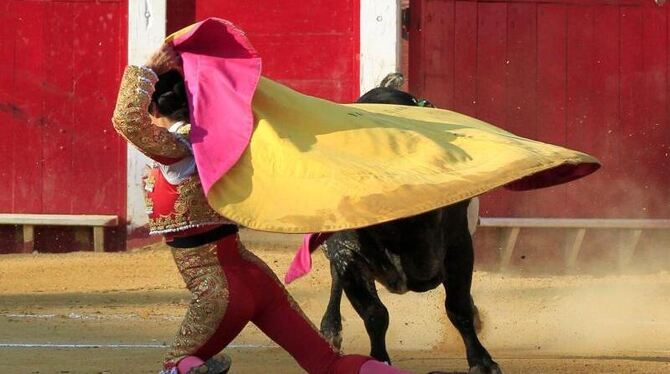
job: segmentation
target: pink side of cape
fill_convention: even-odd
[[[174,40],[174,48],[182,56],[184,76],[188,95],[191,124],[191,141],[198,171],[206,195],[213,184],[230,170],[239,159],[249,143],[253,129],[254,122],[251,104],[261,73],[261,59],[242,31],[229,22],[221,19],[210,18],[195,24],[191,30]],[[291,264],[284,280],[289,283],[309,272],[312,266],[311,253],[330,235],[320,233],[306,235]]]
[[[198,23],[188,32],[174,40],[174,47],[183,59],[183,69],[189,103],[191,126],[191,138],[196,164],[205,193],[207,194],[213,184],[234,166],[249,144],[254,124],[252,109],[252,99],[261,75],[261,59],[242,31],[229,22],[218,18],[209,18]]]
[[[311,253],[327,240],[326,239],[332,235],[332,233],[313,233],[304,235],[302,243],[289,266],[284,278],[284,282],[288,284],[297,279],[305,275],[310,271],[312,266]]]

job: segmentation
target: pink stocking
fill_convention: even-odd
[[[410,374],[409,372],[403,371],[393,367],[387,364],[374,360],[367,361],[360,367],[359,374]]]
[[[199,358],[195,356],[187,356],[182,359],[178,363],[177,367],[179,374],[186,374],[190,370],[193,368],[203,365],[205,362]]]

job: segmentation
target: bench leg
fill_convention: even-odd
[[[503,232],[500,245],[501,251],[501,262],[500,267],[503,271],[508,269],[510,264],[513,251],[519,234],[520,228],[516,227],[511,228],[507,228],[503,229]]]
[[[34,226],[30,225],[23,225],[23,234],[22,253],[32,253],[34,249]]]
[[[100,226],[97,226],[93,227],[93,233],[94,251],[97,252],[104,252],[104,227]]]
[[[76,244],[80,249],[85,250],[89,250],[93,241],[93,236],[91,228],[82,226],[74,227],[74,236]]]
[[[566,266],[569,271],[575,270],[578,256],[581,249],[582,243],[587,229],[581,228],[583,229],[574,229],[568,230],[565,244],[564,245],[564,252],[565,256]]]
[[[618,260],[619,270],[624,270],[627,265],[629,265],[633,257],[636,248],[642,233],[642,230],[638,229],[639,230],[633,230],[625,231],[621,232],[618,247],[618,252],[619,256]]]

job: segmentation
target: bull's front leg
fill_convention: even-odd
[[[340,307],[343,290],[337,268],[335,264],[331,261],[330,265],[331,277],[331,290],[330,297],[327,308],[322,318],[320,326],[321,332],[324,336],[333,346],[339,350],[341,348],[342,338],[342,328]]]
[[[361,261],[360,266],[350,266],[348,270],[341,278],[344,290],[349,300],[356,311],[363,320],[370,342],[371,350],[369,355],[377,360],[383,362],[392,363],[387,351],[385,339],[389,323],[389,315],[388,311],[379,298],[376,289],[373,276]]]
[[[445,306],[449,319],[459,332],[464,342],[469,366],[469,374],[502,374],[502,371],[478,339],[475,327],[475,307],[470,295],[474,257],[471,238],[466,227],[462,232],[449,240],[449,247],[446,254],[445,261],[446,273],[444,285],[446,292]]]

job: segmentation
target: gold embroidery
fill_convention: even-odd
[[[188,136],[190,135],[191,125],[189,124],[187,124],[182,126],[175,132],[178,134]]]
[[[163,233],[202,225],[231,223],[231,222],[213,210],[208,203],[204,194],[200,180],[197,175],[193,175],[178,185],[177,190],[178,196],[174,206],[173,214],[158,216],[160,217],[150,218],[150,229],[152,233]]]
[[[146,214],[153,214],[153,209],[154,207],[153,202],[145,193],[144,197],[145,205],[145,210]]]
[[[144,179],[144,187],[145,191],[149,192],[153,192],[156,181],[156,179],[154,175],[148,174]]]
[[[167,363],[175,364],[183,357],[194,353],[208,341],[216,331],[225,314],[228,305],[229,295],[227,280],[218,260],[217,253],[217,247],[214,243],[198,247],[186,249],[172,249],[172,253],[180,273],[192,295],[190,304],[177,335],[165,359]]]
[[[201,220],[214,220],[212,219],[223,218],[211,208],[204,194],[204,191],[199,178],[190,178],[183,183],[179,185],[178,190],[181,199],[176,202],[175,207],[175,211],[188,211],[189,216]]]
[[[147,69],[131,65],[126,68],[119,91],[117,101],[112,120],[115,129],[128,141],[134,145],[143,153],[149,157],[161,157],[173,159],[180,159],[190,154],[188,147],[181,142],[166,129],[152,124],[149,115],[148,109],[157,79],[154,73]]]

